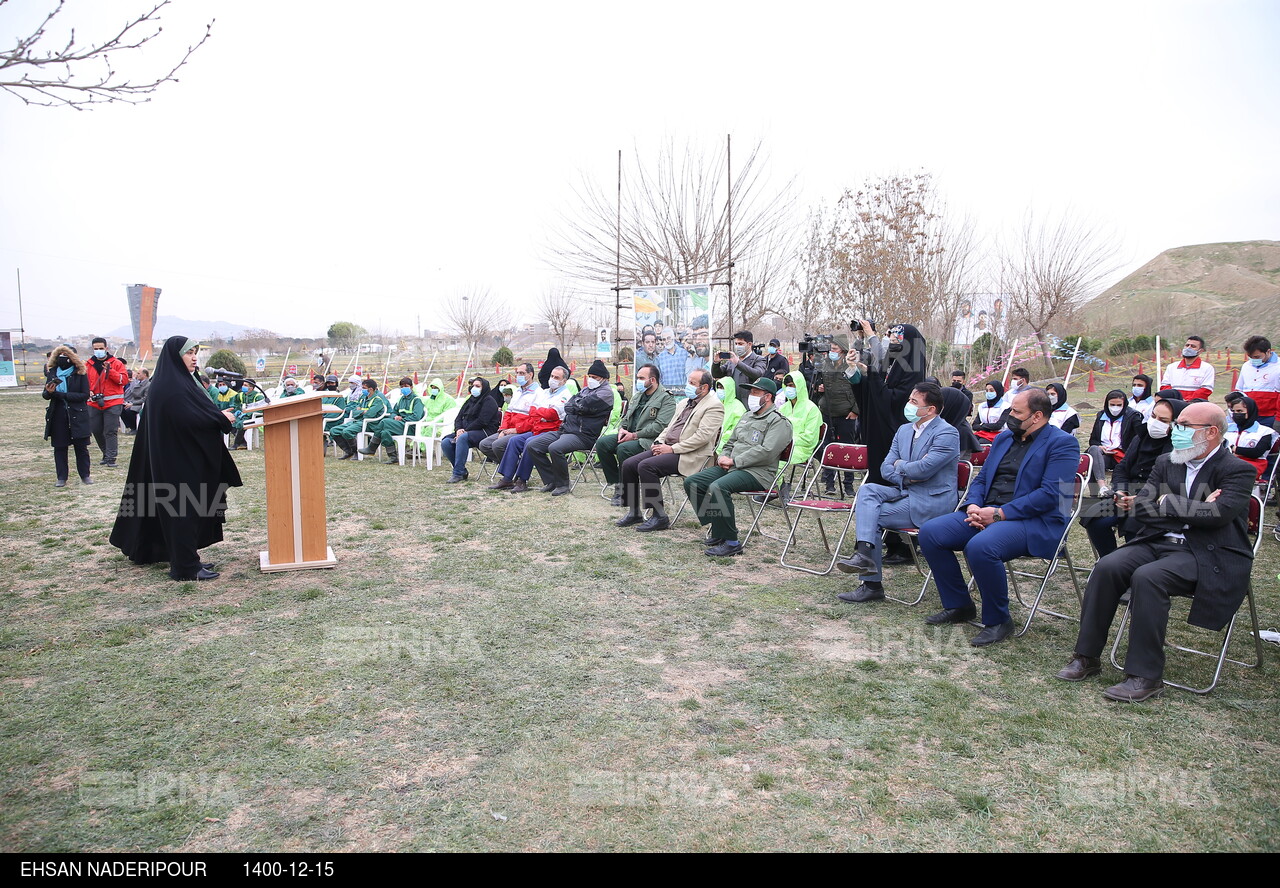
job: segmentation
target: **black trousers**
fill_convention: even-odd
[[[679,473],[679,453],[655,455],[650,451],[645,451],[628,458],[621,463],[620,478],[623,489],[624,502],[630,513],[639,514],[646,508],[653,508],[655,516],[664,516],[662,496],[661,477]]]
[[[1090,657],[1100,657],[1122,595],[1130,590],[1130,624],[1128,649],[1124,666],[1124,673],[1150,679],[1162,679],[1165,660],[1164,647],[1171,595],[1190,597],[1195,589],[1198,573],[1195,557],[1189,547],[1170,541],[1150,541],[1121,547],[1097,562],[1087,585],[1075,653]]]
[[[90,456],[88,448],[89,437],[71,439],[70,446],[74,447],[77,472],[81,479],[90,478]],[[54,448],[55,469],[57,479],[63,481],[68,480],[69,472],[68,446],[59,446],[55,443]]]

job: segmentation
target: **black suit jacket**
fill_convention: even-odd
[[[1230,620],[1247,594],[1253,556],[1248,534],[1249,503],[1257,470],[1221,446],[1204,464],[1195,479],[1195,490],[1186,491],[1186,465],[1174,465],[1168,453],[1157,459],[1146,484],[1137,495],[1134,506],[1139,531],[1130,543],[1156,542],[1168,532],[1183,532],[1198,565],[1198,582],[1187,622],[1211,630],[1221,630]],[[1213,503],[1205,500],[1215,490],[1223,491]]]

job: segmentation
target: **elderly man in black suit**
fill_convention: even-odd
[[[1098,561],[1088,581],[1074,657],[1056,677],[1077,682],[1101,672],[1100,657],[1121,596],[1130,589],[1131,626],[1124,681],[1103,691],[1108,699],[1139,703],[1163,691],[1164,647],[1171,595],[1194,596],[1188,622],[1205,629],[1220,630],[1229,622],[1246,595],[1253,555],[1247,529],[1249,502],[1256,474],[1251,465],[1233,455],[1223,443],[1228,424],[1223,409],[1211,403],[1190,403],[1172,425],[1173,451],[1158,458],[1144,487],[1136,496],[1117,496],[1117,508],[1133,510],[1141,528],[1128,544]]]

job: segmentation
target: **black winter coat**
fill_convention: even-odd
[[[67,392],[42,392],[43,397],[49,401],[46,410],[46,424],[44,434],[45,439],[55,438],[56,428],[63,423],[68,428],[70,439],[87,438],[91,434],[87,402],[89,395],[88,377],[77,371],[66,379]],[[46,373],[46,384],[59,382],[56,371],[49,369]]]

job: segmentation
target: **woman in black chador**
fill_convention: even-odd
[[[859,386],[860,418],[863,437],[868,449],[868,481],[885,484],[880,472],[881,463],[888,454],[897,428],[906,421],[903,410],[915,386],[924,380],[926,373],[926,341],[912,324],[893,325],[884,339],[878,337],[868,321],[863,320],[858,334],[866,341],[862,355],[868,367]]]
[[[212,564],[202,563],[197,551],[222,540],[227,487],[242,485],[240,476],[221,436],[234,426],[231,412],[218,410],[195,375],[199,344],[180,335],[167,339],[159,356],[137,431],[124,492],[110,542],[137,564],[168,562],[174,580],[216,579]]]

